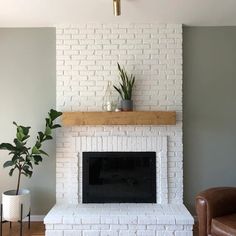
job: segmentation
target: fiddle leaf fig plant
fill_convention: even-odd
[[[124,68],[122,69],[119,63],[117,63],[118,66],[119,76],[121,80],[122,81],[118,84],[121,85],[118,87],[114,85],[115,90],[119,93],[123,101],[124,100],[131,100],[132,98],[132,92],[135,81],[135,77],[132,73],[129,77],[128,75]]]
[[[43,161],[43,156],[48,156],[48,154],[42,149],[42,145],[45,141],[53,139],[52,134],[52,130],[61,127],[59,124],[54,123],[57,118],[63,114],[55,110],[51,109],[47,116],[46,121],[45,128],[43,132],[42,131],[38,132],[35,144],[31,147],[27,147],[27,143],[30,137],[29,132],[31,127],[27,127],[19,125],[15,122],[12,123],[16,126],[16,137],[13,141],[13,144],[7,143],[0,143],[0,150],[5,150],[9,151],[9,155],[11,156],[11,160],[6,161],[3,166],[5,168],[10,167],[9,175],[12,176],[15,171],[19,172],[18,173],[18,178],[17,182],[16,195],[18,195],[20,186],[21,176],[23,175],[30,178],[33,173],[33,166],[38,164]]]

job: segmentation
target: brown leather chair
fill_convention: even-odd
[[[198,218],[199,226],[199,236],[205,236],[209,235],[216,236],[236,236],[236,187],[220,187],[208,189],[200,193],[196,197],[196,209]]]

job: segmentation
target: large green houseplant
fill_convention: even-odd
[[[119,78],[121,79],[121,82],[119,82],[119,87],[114,85],[115,90],[120,94],[122,100],[121,101],[121,109],[124,111],[132,111],[133,109],[133,105],[132,96],[133,88],[135,81],[135,76],[132,74],[129,76],[124,68],[121,68],[120,64],[118,63],[117,62],[119,74]]]
[[[31,127],[26,127],[13,122],[16,127],[16,136],[13,141],[13,143],[0,143],[0,150],[6,150],[9,152],[10,160],[6,161],[3,166],[5,168],[10,167],[9,175],[12,176],[15,171],[17,172],[17,180],[16,189],[7,191],[3,193],[3,210],[4,218],[10,221],[18,221],[20,212],[19,207],[19,203],[24,204],[24,211],[23,216],[25,216],[29,213],[30,201],[30,195],[29,190],[20,189],[21,176],[31,177],[33,173],[33,169],[34,165],[38,165],[43,160],[43,156],[48,156],[48,154],[42,149],[42,145],[45,141],[53,139],[52,136],[52,130],[61,127],[59,124],[55,124],[55,120],[63,114],[55,110],[51,109],[47,117],[44,131],[38,132],[35,143],[32,147],[28,147],[27,143],[30,137],[29,132]],[[10,201],[11,199],[15,199],[15,203]]]

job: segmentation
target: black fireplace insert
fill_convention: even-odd
[[[83,183],[83,203],[156,203],[156,152],[83,152],[83,177],[82,175]]]

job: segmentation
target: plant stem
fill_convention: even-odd
[[[20,183],[21,175],[21,169],[19,169],[18,179],[17,184],[16,196],[17,194],[18,196]]]

